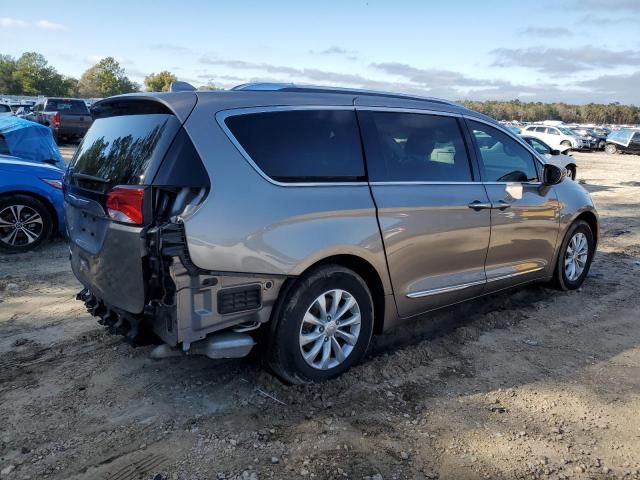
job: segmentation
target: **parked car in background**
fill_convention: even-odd
[[[603,127],[594,127],[594,131],[595,131],[597,136],[599,137],[603,137],[606,141],[607,136],[611,133],[611,130],[607,128]]]
[[[0,116],[10,116],[14,115],[14,113],[11,108],[10,105],[6,104],[0,103]]]
[[[50,237],[54,232],[63,235],[65,229],[62,186],[63,170],[51,165],[26,161],[15,157],[0,155],[0,252],[17,253],[35,249]]]
[[[17,117],[22,118],[29,120],[33,119],[31,108],[31,106],[21,106],[16,109],[15,114]]]
[[[14,116],[10,117],[0,117],[0,154],[13,156],[24,160],[55,165],[61,168],[65,166],[64,161],[60,154],[57,146],[52,137],[51,130],[47,127],[31,121]]]
[[[591,149],[591,142],[585,138],[565,127],[557,126],[535,125],[529,125],[522,130],[522,134],[538,138],[543,141],[554,149],[562,151],[569,149],[582,150],[587,150]]]
[[[592,129],[584,127],[576,126],[578,127],[571,127],[571,130],[589,141],[593,150],[604,149],[606,142],[606,136],[600,136]]]
[[[623,129],[611,132],[608,136],[605,148],[605,152],[609,154],[624,153],[631,153],[640,154],[640,131],[631,129]]]
[[[91,115],[84,100],[80,99],[66,98],[45,98],[39,100],[32,108],[34,120],[51,128],[54,139],[57,143],[63,139],[71,141],[78,141],[83,138],[92,123]]]
[[[135,340],[151,331],[171,347],[216,358],[244,356],[261,340],[270,367],[285,380],[295,383],[325,380],[340,374],[364,357],[373,333],[380,333],[425,312],[523,283],[552,280],[562,289],[578,289],[586,277],[598,237],[598,220],[588,192],[575,182],[564,181],[564,170],[544,161],[525,141],[488,117],[448,101],[358,90],[275,84],[247,85],[235,90],[116,96],[96,103],[92,110],[96,118],[65,174],[65,204],[73,272],[85,288],[77,296],[100,321]]]
[[[535,137],[526,135],[521,137],[537,152],[542,155],[547,163],[551,163],[567,170],[567,177],[575,181],[577,177],[577,168],[575,159],[572,156],[562,153],[558,149],[553,149],[543,141]]]

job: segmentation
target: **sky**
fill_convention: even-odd
[[[253,1],[140,0],[95,2],[62,0],[0,0],[0,52],[17,56],[28,50],[42,53],[59,72],[78,78],[81,73],[104,56],[115,56],[131,79],[141,83],[147,74],[169,69],[180,79],[198,86],[210,82],[224,88],[251,81],[288,82],[384,90],[445,98],[480,100],[562,101],[570,103],[611,102],[640,105],[640,0],[538,0],[534,1],[464,0],[428,1],[391,0]]]

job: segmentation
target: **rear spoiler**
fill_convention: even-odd
[[[188,117],[197,103],[197,95],[189,90],[177,93],[159,93],[141,94],[143,93],[119,95],[101,100],[93,104],[90,109],[93,118],[96,119],[123,115],[146,114],[170,114],[174,115],[183,123]]]

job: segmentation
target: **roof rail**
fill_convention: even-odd
[[[313,85],[309,85],[289,83],[268,83],[262,82],[260,83],[245,83],[232,88],[231,90],[254,91],[279,91],[307,93],[330,93],[375,96],[412,100],[425,101],[450,105],[460,107],[460,105],[452,101],[430,97],[425,97],[414,95],[363,89]]]
[[[237,91],[235,90],[262,91],[276,91],[281,90],[285,88],[293,87],[295,85],[292,83],[280,83],[258,82],[252,83],[247,83],[235,86],[230,90]]]

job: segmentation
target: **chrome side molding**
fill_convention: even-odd
[[[470,287],[503,280],[543,270],[545,266],[541,266],[521,271],[508,274],[484,280],[455,285],[447,287],[442,287],[433,289],[411,292],[407,293],[406,297],[414,299],[419,298],[462,290]]]

